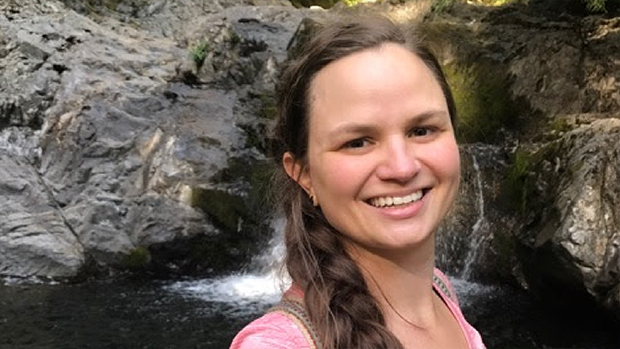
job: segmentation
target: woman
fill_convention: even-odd
[[[435,58],[390,20],[383,18],[366,18],[335,23],[324,27],[305,47],[300,56],[290,63],[283,73],[279,98],[279,118],[275,133],[275,156],[282,164],[281,203],[287,218],[285,237],[287,251],[286,266],[293,282],[281,305],[246,327],[234,339],[231,348],[484,348],[480,335],[464,320],[446,277],[434,268],[435,231],[453,203],[458,187],[460,172],[459,153],[454,134],[455,106],[444,76]]]

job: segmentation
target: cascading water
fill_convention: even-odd
[[[271,226],[275,233],[268,246],[265,253],[255,257],[252,264],[252,268],[223,278],[177,282],[165,288],[170,291],[212,302],[225,303],[231,305],[234,313],[256,313],[279,300],[282,290],[286,288],[290,281],[286,275],[282,275],[281,260],[284,255],[284,247],[281,237],[285,219],[280,218],[273,221]],[[486,239],[480,230],[485,225],[484,197],[480,170],[476,155],[472,154],[473,166],[475,173],[475,187],[478,216],[472,228],[468,239],[463,239],[459,242],[465,244],[466,255],[461,273],[450,276],[463,306],[467,306],[477,299],[493,291],[493,287],[480,284],[470,280],[475,263],[480,254],[481,247]]]
[[[479,165],[475,154],[471,154],[475,176],[477,205],[478,211],[478,216],[473,226],[470,235],[469,244],[461,273],[459,274],[459,278],[467,280],[471,279],[472,273],[472,267],[478,259],[484,242],[486,241],[486,236],[482,234],[481,229],[486,220],[485,219],[484,199],[481,175]]]
[[[462,307],[466,309],[482,299],[487,298],[490,293],[496,291],[496,287],[478,283],[473,278],[476,265],[483,252],[485,243],[488,239],[486,232],[488,227],[485,214],[485,205],[482,175],[476,154],[487,149],[472,146],[465,149],[464,153],[469,153],[472,160],[471,173],[474,180],[470,191],[474,197],[473,203],[476,207],[477,215],[474,222],[465,234],[453,233],[448,238],[442,237],[444,246],[438,249],[437,259],[442,268],[446,268],[446,272],[450,278],[457,293]]]
[[[276,219],[272,221],[271,227],[274,232],[274,236],[269,243],[265,253],[257,256],[253,259],[251,269],[221,278],[213,279],[205,279],[193,281],[181,281],[165,287],[167,290],[211,302],[228,304],[233,306],[228,311],[239,315],[257,313],[269,306],[278,302],[283,290],[287,288],[290,282],[287,275],[282,271],[281,264],[285,249],[281,236],[284,223],[284,219]]]

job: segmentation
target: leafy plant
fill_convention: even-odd
[[[591,12],[606,12],[606,8],[605,3],[606,5],[607,0],[583,0],[586,4],[586,8]]]
[[[206,42],[202,41],[190,49],[190,56],[196,65],[196,68],[197,72],[201,68],[205,61],[208,48],[208,46]]]

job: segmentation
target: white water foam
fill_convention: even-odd
[[[466,308],[476,303],[476,300],[481,298],[488,297],[499,290],[498,286],[486,285],[470,281],[459,277],[449,276],[449,278],[457,294],[458,300],[461,307]]]
[[[255,257],[252,262],[253,269],[220,278],[177,282],[164,288],[171,291],[203,300],[208,302],[225,303],[240,309],[247,308],[253,308],[278,303],[283,291],[287,289],[291,281],[287,274],[281,271],[280,265],[285,252],[282,233],[286,221],[282,218],[272,220],[271,225],[274,235],[264,253]]]
[[[25,278],[19,277],[15,277],[7,276],[5,277],[0,277],[0,285],[8,286],[23,285],[59,285],[59,282],[49,278],[39,277],[34,276]]]
[[[166,287],[169,290],[211,302],[230,303],[241,307],[250,305],[256,303],[273,304],[279,301],[282,291],[287,285],[287,281],[277,276],[275,272],[260,275],[252,274],[234,274],[223,278],[213,279],[205,279],[193,281],[185,281],[177,282]]]

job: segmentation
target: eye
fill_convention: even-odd
[[[346,142],[343,146],[343,148],[361,148],[368,145],[369,144],[369,140],[366,138],[359,138]]]
[[[417,128],[413,128],[410,132],[409,135],[415,137],[421,137],[426,136],[432,133],[434,131],[429,127],[415,127]]]

